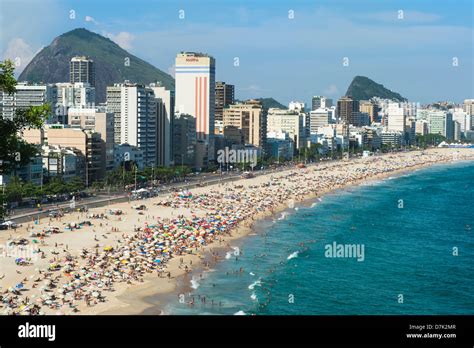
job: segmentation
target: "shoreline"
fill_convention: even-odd
[[[41,247],[55,255],[62,253],[57,251],[58,246],[67,255],[74,249],[73,259],[79,260],[80,250],[88,249],[92,252],[95,244],[96,251],[109,245],[114,246],[129,235],[138,236],[137,232],[133,232],[136,223],[141,226],[156,222],[155,215],[159,223],[169,223],[178,216],[189,219],[208,214],[231,216],[236,213],[235,224],[211,237],[207,243],[190,248],[183,254],[173,252],[163,267],[148,269],[139,276],[128,281],[120,280],[112,281],[113,286],[106,285],[105,301],[95,301],[91,307],[83,302],[74,303],[76,315],[173,314],[164,312],[167,303],[192,290],[190,281],[201,273],[213,269],[214,265],[224,259],[226,253],[232,250],[230,242],[241,239],[255,231],[256,224],[294,206],[309,203],[317,198],[344,189],[429,167],[458,163],[464,160],[474,161],[474,150],[455,151],[451,149],[431,149],[423,151],[389,154],[367,158],[356,158],[346,161],[320,162],[302,169],[292,168],[255,177],[251,179],[243,179],[224,184],[215,184],[193,190],[196,199],[188,200],[166,195],[140,201],[151,207],[144,212],[137,212],[130,202],[114,204],[106,207],[105,212],[110,209],[124,209],[124,215],[107,217],[103,220],[93,220],[93,226],[49,236]],[[0,271],[0,289],[5,294],[5,285],[14,284],[20,279],[32,279],[34,275],[31,267],[24,268],[2,263]],[[63,218],[68,221],[88,218],[82,213],[73,213]],[[34,265],[37,270],[53,261],[43,260]],[[35,229],[51,226],[51,221],[44,223],[45,218],[40,225],[31,227]],[[85,270],[93,273],[103,274],[96,266]],[[16,238],[23,236],[27,238],[28,229],[16,234]],[[60,274],[51,272],[46,282],[56,274],[56,279],[62,279]],[[46,307],[46,314],[54,314],[54,309]],[[92,213],[99,213],[105,209],[93,208]],[[169,205],[163,204],[167,197],[173,204]],[[6,235],[0,235],[0,243],[6,239]],[[109,254],[109,260],[118,260]],[[168,279],[163,272],[172,274]],[[43,298],[44,285],[40,290]],[[72,313],[55,312],[62,315]],[[52,224],[62,222],[61,218]],[[52,241],[56,242],[53,249]],[[159,237],[165,232],[159,232]]]
[[[190,280],[204,271],[212,271],[213,267],[206,267],[200,262],[188,273],[177,274],[172,287],[167,287],[159,289],[161,282],[153,282],[149,284],[142,289],[130,289],[127,294],[117,296],[123,301],[127,303],[128,306],[99,313],[97,314],[118,315],[175,315],[164,311],[170,300],[177,299],[179,295],[191,292],[193,289],[190,284]],[[353,187],[359,187],[364,184],[385,180],[391,177],[398,178],[405,174],[411,174],[419,170],[432,168],[436,166],[446,166],[466,162],[473,162],[474,159],[466,160],[453,160],[441,162],[423,164],[375,175],[367,179],[361,179],[354,182],[350,182],[327,190],[318,194],[310,195],[295,202],[295,207],[306,206],[313,203],[319,198]],[[226,242],[242,240],[252,233],[258,233],[255,225],[276,217],[283,212],[293,210],[286,204],[282,203],[272,212],[266,212],[262,213],[252,221],[249,226],[239,226],[236,230],[243,230],[230,237],[224,236]],[[208,259],[211,255],[211,252],[216,250],[226,252],[232,251],[230,247],[216,246],[212,243],[206,252]],[[219,260],[215,261],[213,265],[225,260],[222,256]],[[138,313],[134,310],[138,307],[142,309]],[[130,312],[128,307],[133,307],[134,311]]]

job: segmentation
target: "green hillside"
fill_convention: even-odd
[[[141,59],[129,53],[109,39],[80,27],[63,34],[53,40],[51,44],[40,51],[27,66],[17,80],[40,83],[69,82],[69,61],[74,56],[88,56],[94,60],[96,76],[96,102],[104,102],[106,98],[106,86],[126,80],[143,84],[159,81],[168,89],[174,89],[174,78]],[[125,66],[126,59],[130,60],[130,66]]]

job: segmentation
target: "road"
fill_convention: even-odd
[[[241,172],[232,171],[223,174],[205,173],[198,176],[194,176],[187,178],[186,182],[177,183],[159,186],[159,196],[163,195],[167,195],[171,192],[186,189],[191,189],[202,185],[206,186],[216,184],[220,182],[226,182],[235,181],[241,179]],[[36,208],[27,208],[15,210],[14,214],[5,219],[20,223],[31,221],[33,218],[46,217],[52,211],[62,208],[70,208],[70,201],[58,203],[43,204],[40,210]],[[75,201],[75,208],[85,207],[90,208],[105,206],[114,203],[124,202],[130,199],[129,192],[110,195],[103,194]],[[283,167],[255,171],[251,172],[256,176],[262,175],[295,167],[293,166],[281,166]]]

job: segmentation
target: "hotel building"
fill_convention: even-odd
[[[194,116],[196,119],[197,142],[196,147],[196,166],[198,168],[207,166],[209,161],[214,160],[214,135],[215,101],[215,59],[208,55],[200,53],[188,52],[181,52],[176,57],[175,65],[176,111],[180,114],[186,114]]]

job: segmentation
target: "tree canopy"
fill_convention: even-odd
[[[39,106],[31,106],[24,108],[16,108],[14,115],[12,119],[8,119],[0,115],[0,175],[7,175],[15,171],[18,166],[27,165],[30,161],[32,156],[36,154],[37,150],[35,146],[28,143],[21,138],[21,132],[25,129],[40,129],[51,112],[51,106],[47,104]],[[14,63],[10,60],[0,61],[0,92],[10,95],[16,93],[16,86],[17,82],[14,76]],[[2,190],[0,193],[0,219],[3,219],[5,213],[4,208],[5,198]]]

